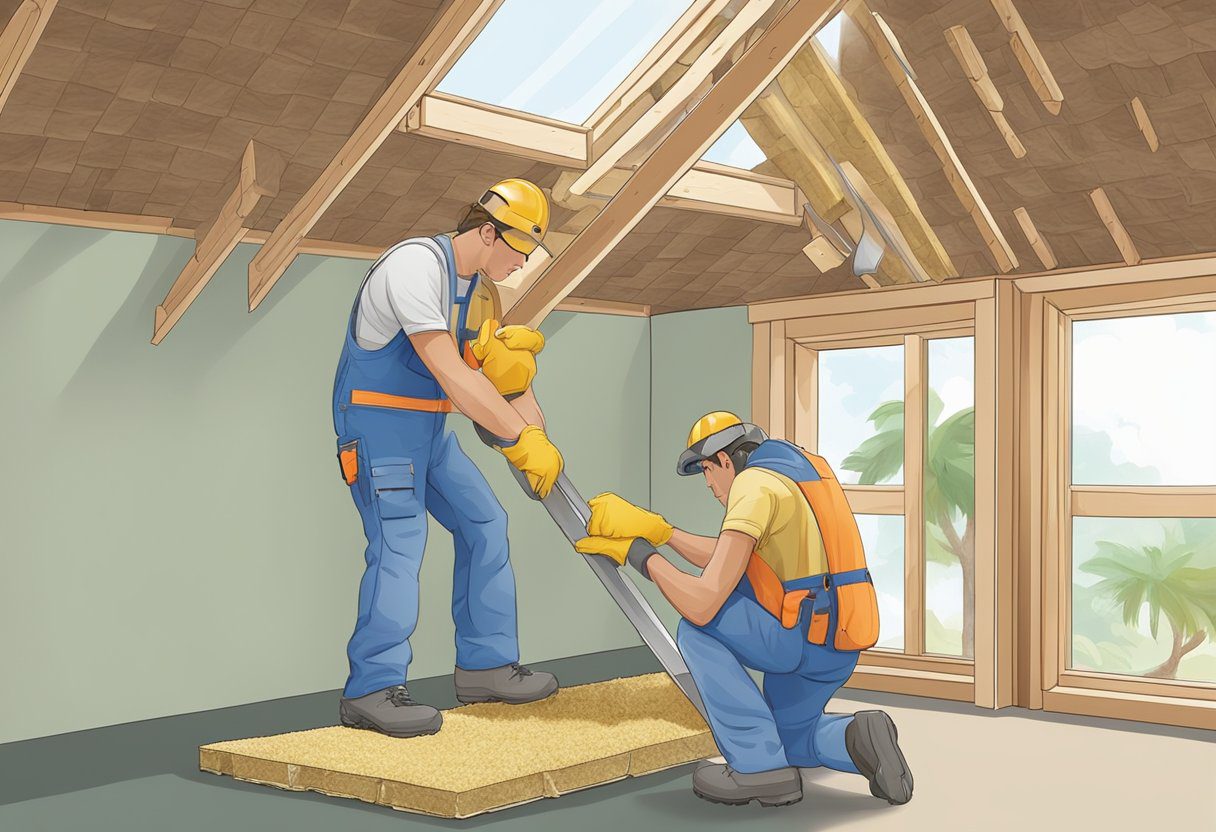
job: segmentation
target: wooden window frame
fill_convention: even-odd
[[[753,307],[753,420],[775,437],[784,438],[815,452],[818,448],[818,364],[820,351],[878,346],[904,346],[904,402],[926,402],[928,341],[955,337],[976,338],[976,409],[992,414],[995,407],[995,390],[992,368],[981,370],[981,355],[995,355],[995,347],[981,347],[981,338],[995,338],[995,324],[981,322],[977,316],[993,314],[994,282],[921,286],[916,293],[893,291],[871,292],[865,304],[857,307],[848,295],[770,303]],[[995,707],[995,684],[983,678],[994,675],[995,651],[981,649],[979,618],[996,616],[991,604],[981,605],[980,576],[993,583],[997,569],[979,570],[979,563],[996,559],[995,539],[981,536],[979,528],[994,528],[993,501],[982,503],[980,493],[994,490],[995,464],[981,465],[978,446],[994,447],[996,436],[982,437],[977,416],[976,646],[974,659],[926,654],[923,647],[924,628],[923,579],[924,533],[922,505],[925,426],[923,407],[905,407],[904,481],[902,485],[844,486],[852,510],[859,514],[900,515],[904,516],[904,650],[874,649],[863,652],[847,687],[936,697]],[[995,596],[993,585],[983,596]],[[980,477],[990,478],[981,490]]]
[[[959,279],[936,285],[901,286],[751,304],[747,313],[753,328],[753,421],[810,449],[818,446],[817,422],[810,418],[818,388],[815,346],[831,348],[889,343],[893,337],[964,334],[965,322],[939,307],[960,304],[970,308],[976,347],[976,492],[975,659],[961,667],[947,659],[867,650],[850,686],[965,701],[992,708],[1014,705],[1035,709],[1216,729],[1216,703],[1205,683],[1169,683],[1137,677],[1064,670],[1059,662],[1068,614],[1063,588],[1071,586],[1071,576],[1060,573],[1062,532],[1071,544],[1070,510],[1099,516],[1121,514],[1132,499],[1141,515],[1204,516],[1213,492],[1206,488],[1068,487],[1064,462],[1070,459],[1064,409],[1071,389],[1067,363],[1072,320],[1216,309],[1216,256],[1201,255],[1187,258],[1001,278]],[[850,493],[858,513],[899,513],[902,488]]]
[[[1030,563],[1040,563],[1040,574],[1028,585],[1032,615],[1037,610],[1040,651],[1036,657],[1033,636],[1025,667],[1032,696],[1028,706],[1059,712],[1115,717],[1191,727],[1216,728],[1216,683],[1151,679],[1130,675],[1068,669],[1071,636],[1072,524],[1073,517],[1214,517],[1216,487],[1072,485],[1071,476],[1072,323],[1080,321],[1216,310],[1216,283],[1212,277],[1190,277],[1113,286],[1046,287],[1023,298],[1033,345],[1036,333],[1042,332],[1042,351],[1027,362],[1026,388],[1041,406],[1042,455],[1029,454],[1029,511],[1042,517],[1029,539]],[[1022,413],[1034,419],[1033,406]]]

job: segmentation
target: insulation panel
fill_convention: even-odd
[[[200,747],[201,770],[289,790],[308,790],[435,816],[462,818],[660,770],[716,755],[714,740],[701,717],[665,674],[658,673],[563,689],[548,700],[525,705],[475,704],[444,711],[444,728],[436,735],[399,740],[371,731],[336,726],[277,735],[212,743]]]

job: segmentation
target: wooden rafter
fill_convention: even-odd
[[[197,230],[195,251],[170,289],[163,302],[155,310],[154,331],[151,343],[155,346],[162,341],[201,292],[223,262],[245,235],[244,221],[263,197],[271,197],[277,193],[283,165],[281,156],[273,149],[252,141],[247,145],[235,175],[235,183],[229,196],[213,219]]]
[[[784,11],[723,75],[681,122],[670,132],[640,166],[630,180],[553,263],[505,317],[507,323],[538,323],[595,268],[595,267],[662,197],[772,80],[804,43],[839,7],[843,0],[793,0]]]
[[[2,110],[18,78],[35,47],[56,5],[57,0],[23,0],[0,33],[0,110]]]
[[[493,0],[452,0],[414,54],[370,110],[333,159],[301,199],[290,209],[249,265],[249,309],[255,309],[267,295],[295,258],[299,244],[334,200],[393,131],[415,104],[439,82],[446,71],[459,56],[459,51],[486,22],[497,5]]]
[[[709,28],[716,17],[725,10],[732,0],[693,0],[689,7],[630,73],[584,123],[597,138],[609,133],[620,118],[624,118],[654,84],[660,80]]]
[[[575,195],[584,194],[598,181],[612,170],[629,152],[649,138],[661,136],[665,126],[695,103],[704,85],[711,82],[713,71],[730,53],[738,42],[746,39],[750,31],[779,0],[753,0],[741,8],[737,14],[662,97],[639,118],[612,144],[597,152],[597,156],[584,173],[571,185],[570,190]]]
[[[979,231],[999,271],[1008,272],[1018,267],[1017,259],[966,169],[963,165],[935,114],[916,83],[907,73],[898,57],[897,48],[888,38],[889,29],[885,31],[876,24],[869,9],[863,3],[859,6],[863,11],[854,18],[872,43],[888,73],[900,91],[924,137],[938,158],[947,180]]]
[[[1014,214],[1026,238],[1045,269],[1050,271],[1058,266],[1058,262],[1049,244],[1042,237],[1025,207],[1019,207],[1014,210]]]
[[[1099,187],[1088,194],[1099,216],[1103,222],[1125,263],[1129,265],[1135,265],[1141,263],[1141,257],[1125,227],[1115,211],[1103,187]]]
[[[853,100],[817,41],[812,40],[807,48],[802,49],[769,90],[773,102],[788,102],[792,122],[800,123],[809,132],[808,143],[819,146],[824,158],[852,161],[893,216],[925,271],[936,280],[955,276],[959,273],[880,139]],[[758,128],[753,136],[776,166],[810,195],[815,189],[811,158],[802,153],[792,154],[782,151],[780,142],[790,134],[765,113],[759,100],[743,119]],[[878,276],[891,283],[912,283],[914,278],[897,258],[884,258],[877,276],[867,276],[878,286]],[[861,237],[861,215],[847,202],[837,205],[836,216],[824,215],[828,220],[837,219],[854,241]],[[827,165],[833,180],[840,181],[830,161],[822,161]],[[812,206],[822,215],[822,205],[811,199]]]
[[[807,195],[820,214],[831,223],[850,210],[842,188],[823,149],[793,106],[778,81],[772,84],[757,100],[756,105],[808,162]]]
[[[1029,82],[1046,109],[1053,115],[1059,115],[1063,100],[1063,94],[1050,68],[1012,0],[990,0],[993,6],[1010,36],[1010,46]]]

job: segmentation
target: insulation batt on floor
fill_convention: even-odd
[[[311,790],[443,817],[464,817],[675,766],[718,754],[703,719],[665,674],[652,674],[563,689],[548,700],[526,705],[476,704],[445,711],[443,729],[435,735],[399,740],[372,731],[334,727],[203,745],[200,749],[200,769],[292,790]]]

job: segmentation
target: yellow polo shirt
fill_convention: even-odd
[[[795,482],[784,475],[762,468],[746,468],[737,475],[730,489],[722,530],[733,530],[752,536],[758,541],[756,553],[771,567],[782,582],[828,572],[827,561],[821,533],[809,504]]]

